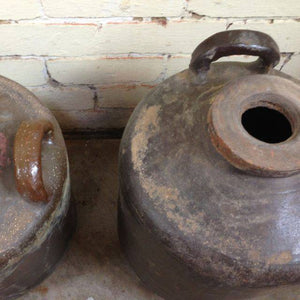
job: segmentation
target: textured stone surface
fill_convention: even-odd
[[[45,84],[47,82],[46,77],[44,73],[44,64],[43,60],[33,59],[28,59],[8,58],[0,59],[0,75],[4,76],[21,84],[27,86],[36,86]]]
[[[297,54],[292,56],[290,61],[288,61],[282,69],[282,71],[289,74],[290,75],[300,79],[300,54]]]
[[[169,77],[183,70],[188,68],[190,61],[190,55],[184,55],[186,56],[180,55],[176,55],[178,56],[173,56],[168,59],[167,64],[167,68],[166,77]]]
[[[0,2],[1,6],[0,13],[0,20],[13,20],[24,19],[35,18],[41,16],[41,6],[39,0],[13,0],[5,1],[1,0]]]
[[[105,48],[106,53],[126,53],[130,52],[145,53],[191,53],[200,41],[219,31],[225,30],[226,24],[225,20],[188,20],[171,20],[166,24],[153,21],[151,22],[112,22],[103,25],[101,33],[101,41],[98,42],[102,44],[100,51],[102,52]],[[190,34],[193,32],[197,34]]]
[[[64,125],[70,120],[69,128],[81,126],[88,124],[95,128],[102,123],[105,129],[109,126],[117,128],[124,123],[128,116],[127,108],[133,108],[146,92],[149,86],[155,86],[163,80],[188,66],[191,53],[199,43],[214,33],[230,29],[252,29],[266,32],[272,36],[279,45],[283,58],[277,68],[283,67],[283,71],[299,78],[300,24],[300,1],[290,0],[283,2],[269,0],[248,2],[235,0],[221,1],[199,0],[118,0],[114,1],[104,0],[30,0],[26,1],[16,0],[5,1],[0,0],[0,74],[8,77],[30,88],[34,87],[36,92],[48,106],[56,111],[73,111],[62,120]],[[86,115],[91,117],[98,124],[91,124]],[[102,108],[100,120],[98,113],[92,112]],[[59,82],[58,87],[53,79]],[[49,66],[47,71],[45,64]],[[107,108],[106,117],[104,112]]]
[[[291,54],[289,53],[285,53],[281,55],[280,61],[276,67],[277,70],[280,70],[282,67],[282,71],[288,73],[288,74],[297,78],[300,78],[299,67],[299,62],[297,62],[298,56],[299,55],[295,55],[290,58]],[[167,68],[166,77],[171,76],[185,69],[187,69],[190,62],[190,55],[176,55],[170,57],[167,62]],[[216,63],[221,62],[229,62],[233,61],[244,62],[253,62],[258,58],[254,56],[238,55],[233,56],[223,57],[219,59]],[[290,62],[293,60],[293,63]]]
[[[88,110],[94,108],[94,92],[90,88],[86,87],[67,87],[59,86],[55,87],[47,86],[40,87],[29,88],[46,106],[52,110]]]
[[[96,52],[97,41],[95,37],[97,30],[97,25],[72,25],[52,23],[36,23],[32,21],[31,23],[7,24],[0,25],[0,41],[1,45],[0,50],[0,55],[30,55],[47,56],[51,55],[60,56],[83,55],[89,55]]]
[[[226,21],[192,21],[170,21],[166,27],[154,22],[110,22],[101,26],[96,23],[73,23],[65,24],[49,23],[4,24],[0,25],[0,55],[36,55],[59,56],[83,56],[105,54],[112,54],[136,52],[139,53],[188,53],[194,50],[198,43],[212,34],[225,29]],[[197,37],[190,33],[197,32]]]
[[[77,231],[66,254],[52,275],[29,293],[20,298],[24,300],[66,299],[75,300],[115,300],[157,300],[161,299],[143,287],[140,281],[131,269],[121,252],[119,246],[117,231],[117,204],[118,176],[117,168],[119,140],[94,140],[76,141],[67,141],[70,162],[72,189],[77,208],[78,222]]]
[[[153,86],[143,85],[139,86],[131,85],[119,85],[115,86],[103,87],[98,87],[97,92],[98,90],[98,98],[97,107],[103,108],[106,107],[127,107],[132,108],[136,106],[140,100],[142,100],[145,95],[150,92]]]
[[[163,70],[163,61],[162,57],[154,58],[131,57],[127,58],[117,58],[113,59],[97,58],[88,58],[66,59],[51,60],[47,62],[48,69],[53,79],[61,83],[68,84],[109,84],[123,82],[150,82],[156,80]]]
[[[63,1],[59,0],[42,0],[45,12],[48,16],[55,17],[100,17],[123,16],[151,17],[156,16],[177,16],[181,14],[184,6],[184,0],[154,0],[150,1],[146,0],[119,0],[115,1],[105,0],[100,0],[96,1],[92,0],[79,1],[73,0],[67,0]]]
[[[234,0],[227,1],[217,0],[216,1],[206,0],[198,1],[200,0],[190,0],[188,4],[188,9],[198,14],[219,17],[274,17],[283,16],[290,17],[292,16],[299,17],[300,13],[300,5],[298,0],[277,1],[271,0],[252,0],[251,3],[246,1]]]
[[[275,40],[279,47],[280,51],[285,52],[290,52],[299,51],[300,47],[300,40],[299,36],[300,28],[300,22],[295,20],[285,21],[279,20],[273,23],[263,21],[259,20],[249,20],[246,22],[240,22],[242,21],[234,22],[230,27],[230,29],[241,29],[258,30],[270,35]]]
[[[4,24],[0,25],[0,55],[34,55],[61,56],[86,56],[104,54],[114,54],[135,52],[140,53],[191,53],[194,49],[202,40],[219,31],[225,30],[227,22],[224,20],[216,20],[204,19],[199,20],[191,19],[193,20],[169,21],[165,26],[161,25],[156,22],[111,22],[101,25],[94,23],[72,23],[66,24],[48,23]],[[275,21],[271,24],[263,20],[258,20],[249,22],[236,21],[231,25],[230,29],[250,29],[259,30],[269,34],[275,39],[282,51],[286,52],[299,51],[300,45],[300,40],[297,35],[300,29],[300,22],[294,21]],[[194,32],[198,34],[190,34]]]

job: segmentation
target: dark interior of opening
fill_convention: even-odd
[[[284,141],[288,139],[292,134],[292,128],[290,123],[288,119],[280,112],[276,110],[265,107],[255,107],[245,111],[242,116],[242,124],[243,126],[249,134],[259,140],[263,141],[267,143],[279,143]]]

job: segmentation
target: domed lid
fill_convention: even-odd
[[[6,264],[7,260],[19,253],[35,239],[38,231],[42,235],[41,229],[44,223],[50,219],[56,209],[61,203],[61,198],[66,191],[67,169],[67,155],[63,138],[58,123],[48,109],[41,105],[37,98],[22,86],[5,78],[0,77],[0,266]]]

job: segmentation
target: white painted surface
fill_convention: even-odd
[[[52,78],[63,84],[107,84],[137,82],[150,82],[155,81],[163,70],[163,57],[153,58],[143,58],[139,57],[137,58],[116,58],[112,59],[102,58],[74,58],[50,60],[47,62],[48,68]]]
[[[163,16],[177,16],[182,13],[184,5],[184,1],[180,0],[113,0],[115,1],[107,0],[80,0],[82,1],[74,0],[42,0],[43,5],[46,15],[53,17],[101,17],[124,16],[149,17]]]
[[[43,59],[34,59],[16,58],[12,58],[0,57],[0,75],[4,76],[21,84],[27,86],[37,86],[42,85],[47,83],[47,79],[45,73],[45,68]],[[1,49],[1,43],[0,46]]]
[[[79,127],[98,120],[100,113],[101,123],[104,127],[114,127],[123,126],[131,110],[150,89],[166,78],[188,67],[191,53],[200,42],[214,33],[229,29],[252,29],[266,32],[276,40],[282,53],[282,59],[278,67],[287,73],[300,79],[300,1],[296,0],[281,1],[277,0],[255,0],[251,2],[242,0],[200,0],[112,0],[64,0],[12,0],[8,1],[0,0],[0,74],[29,87],[51,109],[58,115],[63,116],[69,111],[69,117],[61,117],[64,126],[69,126],[68,122]]]
[[[188,8],[193,11],[201,15],[205,15],[217,17],[281,17],[279,16],[289,17],[293,16],[298,18],[300,14],[300,4],[299,0],[288,0],[284,1],[278,0],[253,0],[249,1],[243,0],[199,0],[189,0]]]

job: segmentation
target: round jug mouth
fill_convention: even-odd
[[[300,88],[294,83],[286,79],[268,75],[254,75],[241,78],[225,86],[220,93],[215,96],[208,115],[208,125],[211,141],[219,153],[233,165],[239,169],[261,176],[278,177],[283,177],[292,175],[300,171]]]
[[[281,107],[273,107],[270,102],[269,106],[263,102],[256,105],[258,106],[251,107],[244,111],[241,117],[242,124],[245,130],[252,136],[257,139],[267,143],[274,144],[283,142],[289,139],[293,135],[293,131],[292,125],[288,117],[285,112],[281,112]],[[272,95],[266,95],[266,99],[272,98]]]

